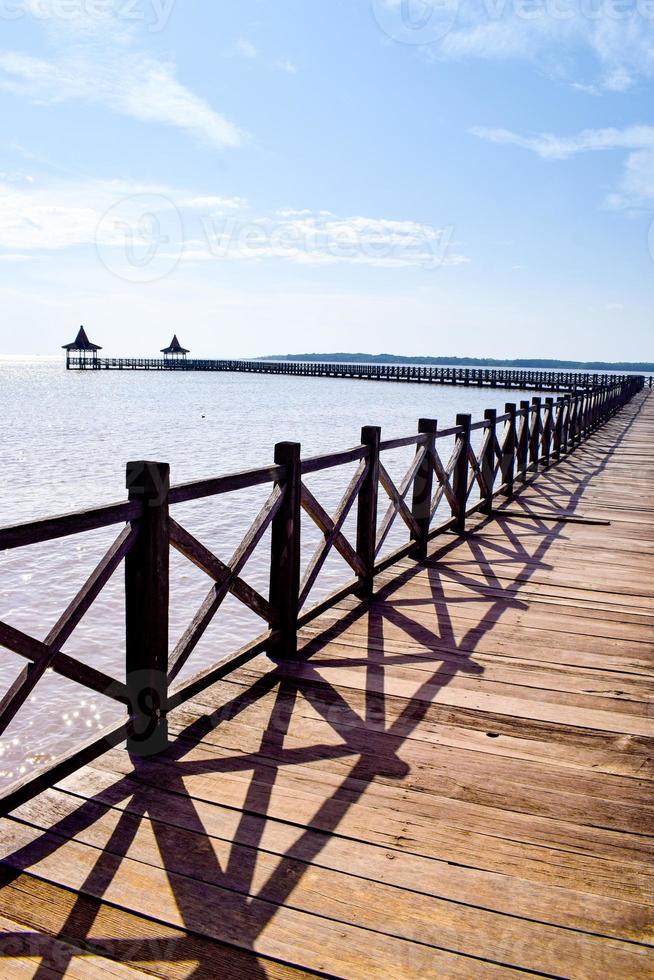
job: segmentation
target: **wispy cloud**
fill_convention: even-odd
[[[420,42],[420,27],[425,37],[425,51],[434,59],[453,59],[478,58],[497,60],[521,59],[536,62],[541,69],[588,92],[610,91],[621,92],[630,88],[637,79],[654,76],[654,9],[648,0],[638,0],[624,5],[612,0],[468,0],[423,0],[422,15],[413,26],[416,43]],[[407,34],[404,0],[374,0],[376,7],[385,11],[384,18],[387,33],[389,16],[393,12]],[[570,68],[570,56],[589,52],[595,63],[595,78],[577,78],[578,61]],[[438,36],[429,44],[432,30]]]
[[[0,180],[0,248],[12,252],[31,252],[64,250],[71,247],[113,243],[118,240],[113,224],[102,219],[117,205],[121,204],[121,219],[135,227],[143,216],[144,203],[159,202],[160,206],[199,213],[229,214],[246,206],[247,202],[240,198],[226,198],[215,195],[200,196],[161,185],[126,181],[95,180],[32,182],[26,186],[24,181]]]
[[[276,62],[276,67],[280,70],[288,74],[293,75],[297,73],[297,68],[293,62],[289,59],[283,59]]]
[[[344,264],[391,268],[456,266],[469,261],[467,257],[457,252],[453,240],[454,229],[450,226],[438,228],[418,222],[355,216],[342,217],[327,211],[280,209],[272,215],[257,215],[253,213],[206,215],[203,219],[204,236],[189,244],[189,256],[198,262],[216,258],[238,260],[279,259],[301,264],[322,265]]]
[[[249,39],[239,39],[236,43],[235,48],[238,53],[244,57],[251,60],[256,59],[258,55],[258,51],[254,44]]]
[[[178,79],[174,63],[153,57],[139,44],[137,29],[114,20],[98,20],[80,15],[72,21],[43,22],[53,51],[52,58],[38,58],[16,51],[0,50],[0,88],[44,105],[73,101],[99,104],[114,112],[145,122],[173,126],[217,148],[237,147],[245,141],[247,135],[200,96],[196,95]]]
[[[590,151],[621,149],[633,150],[654,149],[654,126],[639,125],[623,128],[588,129],[569,137],[562,137],[547,133],[524,136],[506,129],[498,128],[475,127],[470,132],[483,139],[502,144],[512,144],[530,150],[545,159],[566,159],[577,154]]]
[[[628,207],[654,200],[654,126],[637,125],[623,128],[586,129],[575,135],[563,137],[548,133],[524,135],[502,128],[475,127],[471,131],[476,137],[498,144],[512,145],[531,151],[545,160],[565,160],[582,153],[614,150],[624,150],[628,151],[621,180],[617,191],[609,196],[607,203],[615,207]]]
[[[313,265],[346,264],[390,268],[457,266],[469,260],[457,250],[451,225],[439,228],[413,221],[356,216],[340,217],[327,210],[285,209],[267,213],[255,210],[244,198],[195,193],[163,185],[85,179],[27,183],[8,180],[0,182],[0,253],[33,255],[87,246],[102,250],[105,264],[119,268],[126,253],[140,247],[142,254],[174,254],[180,261],[199,263],[219,260],[242,261],[274,259]]]

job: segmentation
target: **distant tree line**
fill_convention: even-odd
[[[504,359],[446,356],[402,356],[404,355],[335,352],[337,353],[313,353],[264,356],[258,359],[270,361],[341,362],[364,364],[402,364],[434,366],[503,367],[533,369],[569,369],[595,371],[613,371],[654,372],[654,362],[627,362],[585,361],[529,358],[515,359]]]

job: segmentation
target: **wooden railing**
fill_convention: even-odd
[[[629,377],[615,384],[599,386],[564,396],[507,404],[502,415],[490,409],[475,423],[468,414],[457,415],[455,426],[440,430],[435,420],[421,420],[416,435],[382,442],[379,427],[363,427],[360,445],[346,451],[302,460],[298,443],[278,443],[271,467],[170,487],[168,464],[143,461],[127,464],[127,502],[0,529],[0,552],[112,525],[121,526],[115,541],[44,641],[0,621],[0,645],[26,660],[28,664],[0,702],[0,735],[7,729],[47,669],[127,707],[125,719],[41,771],[13,785],[0,798],[0,811],[6,813],[123,740],[137,756],[158,753],[167,746],[167,713],[264,650],[275,659],[294,657],[300,628],[350,594],[370,599],[376,575],[403,557],[425,558],[430,540],[446,531],[464,535],[468,518],[476,512],[491,514],[495,497],[511,497],[517,488],[574,449],[643,388],[643,378]],[[123,561],[125,565],[126,679],[122,681],[64,653],[62,647]],[[268,498],[231,558],[225,562],[172,517],[170,511],[176,504],[269,486]],[[229,593],[262,621],[262,631],[252,642],[187,680],[176,680]],[[169,554],[172,546],[212,580],[207,595],[174,649],[169,651]],[[328,514],[306,484],[307,476],[349,464],[357,467],[333,515]],[[270,528],[269,596],[265,598],[242,578],[243,569]],[[326,598],[311,601],[318,576],[333,549],[351,569],[352,577]],[[301,579],[302,510],[320,531],[321,540]],[[386,464],[387,454],[406,447],[416,449],[403,480],[393,480]],[[380,554],[392,528],[399,520],[409,540],[390,554]],[[356,514],[356,541],[349,540],[343,530],[349,516]],[[441,446],[452,446],[447,459]]]
[[[621,383],[634,376],[619,374],[601,374],[584,372],[415,366],[387,364],[360,364],[344,362],[306,362],[173,358],[108,358],[68,356],[66,363],[68,370],[182,371],[202,371],[252,373],[306,377],[322,377],[448,385],[510,388],[560,392]]]

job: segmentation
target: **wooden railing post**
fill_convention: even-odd
[[[497,429],[497,411],[493,409],[486,409],[483,417],[488,423],[488,437],[485,451],[480,462],[482,479],[486,489],[481,508],[481,512],[488,515],[492,514],[494,482],[496,433]]]
[[[460,444],[460,451],[454,467],[452,484],[456,505],[452,512],[455,519],[454,532],[461,535],[465,533],[467,496],[469,473],[469,464],[468,453],[470,442],[471,414],[456,414],[456,426],[463,430],[457,437]]]
[[[529,461],[534,473],[538,472],[538,467],[540,456],[540,441],[542,428],[541,421],[541,409],[542,401],[540,397],[534,397],[532,400],[532,408],[531,410],[533,421],[531,428],[529,455]]]
[[[563,432],[563,416],[565,405],[564,400],[559,397],[556,402],[556,409],[554,431],[554,454],[557,462],[561,460]]]
[[[515,469],[516,462],[517,442],[516,416],[517,412],[515,403],[505,403],[505,414],[510,415],[507,425],[507,432],[502,449],[502,461],[501,465],[502,481],[504,488],[504,492],[507,497],[511,497],[514,491]]]
[[[274,462],[285,469],[283,501],[272,522],[271,537],[271,555],[269,600],[271,612],[270,628],[273,632],[268,648],[270,658],[282,659],[294,657],[297,652],[297,625],[299,606],[301,529],[301,447],[299,443],[283,442],[275,445]]]
[[[586,436],[587,414],[587,395],[585,391],[580,392],[579,434],[578,442],[580,443],[584,441]]]
[[[575,392],[571,401],[571,419],[569,445],[570,450],[574,450],[579,441],[579,396],[577,392]]]
[[[164,751],[168,744],[167,703],[167,689],[169,626],[169,515],[168,510],[169,464],[135,460],[127,464],[126,482],[130,501],[139,501],[144,507],[139,521],[137,538],[125,560],[126,641],[126,676],[132,732],[127,744],[129,752],[139,756],[149,756]]]
[[[554,403],[554,397],[546,397],[545,402],[546,406],[543,427],[543,454],[544,462],[546,467],[550,465],[552,438]]]
[[[414,479],[412,509],[413,516],[419,528],[419,537],[414,537],[415,547],[412,552],[412,556],[415,560],[423,561],[427,556],[433,486],[435,441],[438,424],[436,420],[426,419],[419,419],[419,433],[426,435],[425,454]]]
[[[530,429],[531,407],[529,400],[521,400],[520,405],[520,409],[522,417],[518,448],[518,466],[521,480],[525,482],[527,478],[530,438]]]
[[[361,432],[361,443],[368,448],[368,470],[359,493],[357,517],[357,553],[366,569],[365,575],[360,576],[357,596],[362,599],[368,599],[373,595],[374,572],[376,553],[378,497],[379,487],[379,447],[381,439],[381,428],[374,426],[364,426]]]
[[[567,453],[569,449],[570,421],[571,415],[571,395],[564,395],[563,415],[562,438],[561,446],[563,453]]]

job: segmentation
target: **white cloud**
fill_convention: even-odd
[[[12,253],[22,250],[43,251],[62,250],[78,246],[121,243],[121,239],[112,230],[113,225],[103,220],[108,213],[119,207],[121,221],[136,227],[144,212],[173,209],[182,213],[196,213],[231,214],[247,205],[243,199],[212,196],[198,196],[163,185],[145,184],[127,181],[89,180],[80,181],[62,181],[18,187],[10,181],[0,182],[0,248]]]
[[[470,131],[477,137],[494,143],[517,146],[535,153],[545,160],[565,160],[581,153],[614,150],[628,150],[621,180],[617,191],[608,196],[607,203],[614,207],[636,206],[654,199],[654,126],[637,125],[622,128],[587,129],[573,136],[563,137],[548,133],[522,135],[503,128],[476,127]]]
[[[18,185],[8,180],[0,182],[0,249],[8,255],[25,254],[32,255],[83,247],[101,249],[106,264],[119,266],[126,253],[138,249],[147,256],[151,245],[159,257],[172,254],[187,262],[278,259],[303,264],[347,264],[392,268],[456,266],[469,260],[456,250],[452,227],[437,228],[414,221],[372,218],[362,216],[340,217],[326,211],[283,209],[274,213],[256,212],[245,199],[199,194],[168,186],[124,181],[74,180]],[[106,262],[107,250],[116,258]]]
[[[111,19],[107,22],[81,16],[72,21],[45,22],[55,54],[51,59],[38,58],[14,51],[0,51],[0,88],[44,105],[75,101],[102,105],[114,112],[147,122],[174,126],[217,148],[236,147],[246,141],[246,135],[234,124],[219,113],[203,98],[193,93],[178,80],[174,64],[154,57],[138,45],[136,31]]]
[[[293,62],[288,59],[283,59],[276,62],[276,67],[280,70],[288,74],[292,74],[292,75],[297,73],[297,68]]]
[[[483,58],[492,60],[523,59],[537,62],[542,69],[558,77],[564,76],[578,87],[583,85],[566,66],[570,56],[589,51],[596,65],[597,77],[592,84],[586,83],[585,88],[620,92],[628,90],[640,77],[646,78],[654,76],[654,8],[649,0],[636,0],[626,4],[616,0],[459,0],[452,25],[437,42],[427,47],[430,56],[439,59]],[[432,7],[438,16],[443,0],[424,0],[425,11]],[[399,0],[387,0],[389,6],[399,6]]]
[[[562,137],[547,133],[524,136],[503,128],[474,127],[471,131],[474,135],[491,142],[516,145],[534,152],[546,159],[566,159],[576,154],[589,151],[618,149],[639,150],[646,148],[654,149],[654,127],[642,125],[623,128],[588,129],[570,137]]]
[[[280,209],[272,216],[243,213],[235,217],[209,215],[203,220],[204,236],[190,243],[187,255],[196,261],[208,261],[215,258],[239,260],[281,259],[301,264],[324,265],[343,264],[398,268],[416,267],[429,268],[460,265],[469,261],[465,256],[454,251],[453,227],[437,228],[417,222],[359,216],[339,217],[328,211]]]
[[[592,96],[601,96],[601,89],[597,85],[578,82],[572,82],[571,87],[576,90]]]
[[[239,39],[236,43],[235,47],[238,53],[244,57],[251,60],[256,59],[258,55],[257,49],[253,43],[246,39]]]

